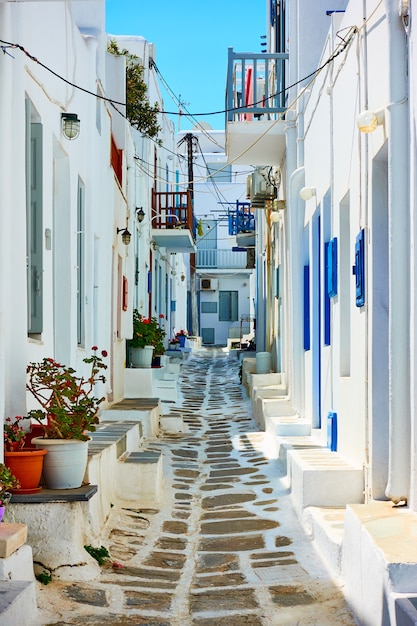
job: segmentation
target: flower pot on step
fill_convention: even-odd
[[[47,488],[52,489],[71,489],[78,488],[82,485],[88,460],[88,441],[72,439],[52,439],[37,437],[32,440],[32,444],[39,449],[46,449],[48,453],[45,458],[43,469],[43,477]]]
[[[20,493],[25,494],[38,492],[41,488],[39,485],[41,478],[43,468],[44,458],[47,453],[46,449],[24,448],[20,450],[11,452],[7,451],[4,452],[4,460],[5,464],[11,471],[14,476],[20,481],[21,489],[11,490],[14,493]]]
[[[131,364],[133,368],[150,368],[152,364],[152,361],[154,346],[146,346],[142,348],[130,348],[130,354]]]

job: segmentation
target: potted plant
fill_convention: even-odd
[[[151,367],[153,354],[156,346],[160,349],[161,342],[166,332],[160,327],[158,319],[154,317],[147,318],[141,315],[136,308],[133,312],[133,338],[128,343],[131,367],[139,367],[146,368]]]
[[[178,350],[180,347],[180,342],[179,338],[175,337],[173,337],[173,338],[169,340],[169,349],[174,350]]]
[[[165,341],[166,333],[165,329],[161,327],[159,322],[158,328],[156,329],[154,343],[154,349],[153,354],[152,367],[160,367],[161,356],[165,354]],[[158,318],[162,319],[165,317],[161,313]]]
[[[176,333],[176,337],[178,338],[180,345],[180,347],[184,347],[185,345],[185,341],[188,336],[188,332],[185,330],[181,329],[180,331]]]
[[[88,376],[78,376],[73,368],[61,364],[51,358],[44,358],[41,362],[28,364],[27,390],[34,396],[41,408],[31,410],[27,415],[42,426],[44,437],[35,437],[32,441],[36,448],[48,449],[44,462],[43,474],[47,487],[54,489],[76,488],[81,486],[87,463],[89,432],[94,432],[99,421],[98,412],[104,397],[99,398],[93,395],[94,386],[99,382],[106,382],[102,371],[107,368],[102,359],[108,355],[104,349],[100,357],[97,353],[97,346],[92,347],[93,354],[83,360],[91,367]]]
[[[4,458],[5,464],[19,481],[20,485],[19,493],[33,493],[42,489],[39,485],[42,473],[44,457],[48,451],[44,449],[38,449],[33,446],[29,446],[27,442],[31,432],[23,427],[23,423],[30,420],[21,416],[15,416],[13,419],[9,417],[5,420],[3,432],[4,436]]]
[[[13,489],[18,489],[20,485],[18,480],[13,474],[9,468],[4,464],[0,464],[0,522],[2,521],[5,511],[6,506],[10,500],[12,496],[11,491]]]

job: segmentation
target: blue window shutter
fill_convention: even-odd
[[[219,291],[219,321],[238,321],[238,291]]]
[[[335,237],[329,242],[327,254],[327,286],[328,294],[330,298],[337,295],[337,283],[338,261],[338,255],[337,238]]]
[[[149,269],[148,271],[147,280],[147,291],[149,295],[152,291],[152,273]]]
[[[306,351],[310,350],[310,266],[306,265],[304,268],[304,274],[303,287],[304,295],[303,318],[303,340],[304,350]]]
[[[352,269],[355,276],[356,296],[356,307],[362,307],[365,303],[365,231],[363,228],[356,237],[355,248],[355,264]]]
[[[38,123],[30,123],[30,104],[26,103],[28,107],[26,168],[27,184],[27,246],[28,268],[28,333],[40,334],[43,330],[43,211],[42,174],[43,170],[42,157],[42,125]]]
[[[328,282],[329,278],[329,270],[330,242],[325,242],[324,246],[325,258],[325,272],[324,281],[325,281],[324,290],[324,345],[330,345],[331,341],[331,309],[329,293],[329,286]]]

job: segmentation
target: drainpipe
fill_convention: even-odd
[[[389,141],[388,163],[389,167],[388,193],[389,227],[389,359],[389,469],[386,496],[395,503],[408,500],[410,485],[410,442],[411,438],[410,417],[410,323],[409,315],[410,307],[409,287],[410,267],[409,209],[408,98],[406,73],[407,57],[406,38],[398,12],[398,4],[388,0],[384,0],[388,25],[389,77],[389,100],[391,104],[386,107],[386,118]]]
[[[261,209],[257,209],[257,222],[263,226],[257,227],[256,246],[256,275],[257,280],[256,303],[256,351],[261,352],[266,351],[266,291],[265,242],[265,235],[264,231],[265,225],[259,213]]]
[[[294,410],[305,416],[304,371],[304,354],[302,338],[303,318],[302,300],[303,296],[303,267],[304,256],[301,243],[303,230],[305,203],[300,197],[300,191],[305,183],[305,171],[303,166],[292,172],[289,180],[288,239],[288,246],[291,251],[289,264],[290,288],[288,293],[290,305],[288,320],[290,335],[292,339],[291,344],[292,360],[289,361],[289,376],[292,386],[292,406]],[[289,133],[294,132],[291,127]]]

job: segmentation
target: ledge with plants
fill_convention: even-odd
[[[43,474],[47,487],[54,489],[80,488],[83,480],[87,462],[89,433],[94,432],[99,421],[98,412],[105,398],[96,397],[93,392],[96,384],[105,382],[103,371],[108,367],[102,360],[108,355],[104,349],[99,355],[97,346],[93,346],[91,356],[84,359],[84,363],[88,364],[90,368],[88,376],[78,376],[74,369],[62,364],[51,358],[44,358],[41,362],[29,364],[27,370],[27,388],[41,408],[30,410],[27,415],[41,426],[44,437],[35,437],[31,442],[36,448],[49,450],[44,461]]]
[[[161,356],[165,351],[164,341],[166,336],[166,330],[161,326],[164,315],[160,314],[158,318],[154,317],[144,317],[136,308],[133,312],[133,336],[131,340],[128,340],[129,358],[132,367],[151,367],[153,356]]]

